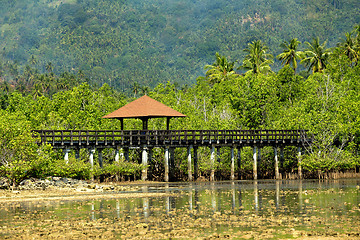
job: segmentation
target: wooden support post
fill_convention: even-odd
[[[221,149],[219,145],[216,149],[216,160],[218,164],[217,167],[218,165],[216,172],[216,179],[219,180],[220,180],[221,176],[221,173],[219,168],[221,160]]]
[[[91,181],[94,181],[93,171],[94,163],[94,154],[96,149],[95,148],[91,148],[89,152],[89,161],[91,166],[90,177]]]
[[[165,182],[169,182],[169,149],[167,146],[165,149],[164,164],[165,173],[164,174],[164,180]]]
[[[98,149],[98,160],[100,168],[103,168],[103,154],[102,153],[103,149]]]
[[[91,166],[92,171],[93,170],[94,162],[94,154],[96,149],[95,148],[91,148],[89,152],[89,162]]]
[[[115,162],[119,162],[120,159],[120,155],[119,150],[118,148],[115,148]]]
[[[198,152],[197,154],[198,147],[194,147],[193,149],[194,153],[193,151],[194,159],[194,176],[195,180],[197,180],[199,175],[198,174]]]
[[[191,151],[192,147],[191,144],[188,148],[187,154],[188,166],[188,181],[192,181],[193,180],[192,173],[192,166]]]
[[[152,148],[148,148],[148,167],[147,172],[148,170],[147,176],[148,174],[147,179],[150,180],[152,179],[152,170],[151,172],[152,160],[153,150]]]
[[[238,173],[238,180],[241,180],[241,147],[238,147],[237,150],[238,150],[237,157]]]
[[[234,152],[234,148],[232,145],[231,150],[231,180],[235,180],[235,161]]]
[[[211,170],[210,181],[215,181],[215,171],[214,167],[215,159],[215,149],[214,145],[212,145],[211,150],[210,160]]]
[[[80,150],[81,149],[77,148],[75,150],[75,157],[76,159],[80,159]]]
[[[121,130],[124,130],[124,127],[123,118],[120,118],[121,126]]]
[[[278,154],[277,147],[274,147],[275,163],[275,179],[278,180],[280,179],[279,169],[279,165]]]
[[[257,148],[255,145],[253,148],[253,176],[254,180],[257,180],[258,175],[257,172]]]
[[[175,164],[175,148],[170,148],[169,151],[169,181],[173,181],[174,176]]]
[[[169,130],[170,122],[171,117],[166,117],[166,130]]]
[[[284,148],[282,147],[280,147],[280,161],[279,163],[280,167],[281,179],[285,177],[284,166]]]
[[[260,165],[261,161],[261,147],[258,147],[257,150],[257,155],[258,165]]]
[[[129,162],[129,148],[125,148],[123,149],[124,151],[124,157],[126,162]]]
[[[70,149],[64,149],[64,160],[67,165],[69,162],[69,157]]]
[[[299,179],[302,179],[302,174],[301,159],[301,148],[299,145],[298,150],[298,171]]]
[[[143,145],[142,152],[142,164],[144,168],[142,171],[142,180],[145,181],[147,180],[147,175],[148,161],[148,157],[147,148],[144,146]]]

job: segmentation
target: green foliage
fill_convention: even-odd
[[[64,177],[79,179],[90,179],[92,175],[98,171],[98,167],[94,167],[94,170],[91,169],[91,165],[87,162],[80,161],[77,159],[73,158],[69,158],[69,161],[66,165],[63,158],[59,158],[57,159],[47,166],[48,170],[48,171],[42,174],[46,173],[47,176],[51,176]]]
[[[1,106],[0,115],[0,175],[9,177],[15,184],[27,177],[44,177],[48,174],[87,179],[92,175],[96,178],[116,178],[121,179],[126,176],[139,176],[143,167],[136,163],[140,155],[135,151],[131,151],[132,163],[110,163],[114,156],[110,150],[106,150],[104,154],[105,169],[96,166],[92,171],[84,155],[82,162],[71,159],[69,164],[65,166],[62,154],[56,154],[47,146],[39,147],[31,136],[30,129],[120,129],[120,121],[100,118],[115,110],[145,93],[151,97],[185,114],[187,118],[171,118],[170,129],[308,129],[310,134],[314,134],[314,142],[311,146],[305,144],[302,165],[305,170],[311,172],[333,170],[345,170],[359,166],[360,134],[360,68],[355,57],[359,50],[359,34],[357,30],[351,34],[346,34],[346,44],[342,43],[336,48],[326,49],[316,38],[305,52],[303,63],[309,63],[310,72],[305,75],[297,72],[294,64],[297,42],[294,40],[284,45],[287,55],[281,56],[285,64],[279,71],[262,73],[262,66],[269,70],[269,50],[261,40],[252,40],[245,61],[251,62],[252,73],[240,74],[234,71],[235,63],[231,61],[227,51],[223,55],[215,54],[216,59],[213,65],[207,65],[208,73],[198,77],[195,85],[180,87],[179,83],[171,81],[159,84],[153,89],[146,85],[135,82],[131,83],[133,98],[128,98],[113,88],[110,82],[97,87],[88,82],[81,71],[76,75],[65,72],[58,77],[50,67],[48,74],[39,74],[35,68],[26,67],[23,73],[19,72],[17,64],[10,62],[0,65],[3,70],[0,99]],[[209,175],[210,163],[209,149],[199,149],[199,167],[202,175]],[[273,154],[271,149],[265,149],[260,167],[271,177],[273,170]],[[290,172],[297,170],[297,159],[292,148],[285,150],[285,169]],[[252,171],[252,150],[247,148],[243,150],[242,170],[246,174]],[[222,155],[223,161],[213,166],[225,174],[229,174],[229,149],[224,149]],[[187,171],[186,152],[179,151],[175,166],[180,170],[180,179]],[[162,150],[154,151],[154,172],[162,174],[164,154]],[[149,120],[149,129],[166,129],[166,120],[160,118]],[[125,119],[125,129],[141,129],[141,121],[133,119]],[[106,72],[104,67],[95,66],[99,78],[103,78]],[[153,26],[169,28],[164,22],[156,22],[156,18],[151,18]],[[133,28],[137,26],[137,19],[128,11]],[[32,65],[38,64],[35,56],[28,61]],[[182,74],[186,74],[187,69],[181,69]],[[142,72],[145,76],[151,69]],[[314,50],[314,55],[309,54],[310,50]],[[162,65],[160,59],[155,64]],[[348,50],[351,44],[353,51]],[[325,54],[325,59],[319,59]],[[88,17],[84,23],[88,23]],[[233,56],[237,56],[235,50]]]
[[[33,164],[36,159],[42,157],[38,153],[38,147],[30,131],[29,124],[25,117],[17,113],[6,113],[5,111],[1,111],[0,118],[0,169],[1,175],[8,177],[10,181],[14,184],[18,183],[23,179],[28,176],[28,171],[31,170]]]
[[[157,1],[84,0],[42,1],[19,0],[17,1],[2,1],[0,7],[0,33],[1,37],[0,50],[1,58],[4,62],[11,61],[17,62],[18,71],[23,73],[32,55],[37,61],[30,61],[31,68],[38,68],[41,73],[54,73],[58,75],[63,72],[74,74],[81,70],[88,77],[91,84],[99,86],[106,82],[112,87],[130,92],[134,82],[138,82],[140,86],[154,87],[159,83],[165,84],[169,79],[182,85],[195,83],[197,76],[201,74],[204,66],[212,62],[216,51],[241,62],[245,54],[242,50],[251,42],[261,39],[271,50],[271,54],[275,56],[281,53],[283,49],[278,45],[290,36],[298,38],[302,42],[310,42],[312,37],[316,36],[334,46],[343,33],[352,31],[353,25],[360,22],[358,0],[333,1],[329,0],[317,1],[274,0],[270,2],[262,0],[236,1],[214,0],[193,1],[185,0],[161,2]],[[14,66],[6,66],[2,74],[6,80],[13,79]],[[272,68],[277,71],[281,64],[277,61]]]
[[[127,162],[122,161],[118,162],[113,162],[112,164],[108,164],[96,174],[99,176],[102,176],[106,178],[113,179],[124,179],[125,176],[140,176],[141,172],[144,167],[143,165],[131,162]]]

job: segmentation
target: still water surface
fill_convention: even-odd
[[[156,236],[160,238],[176,237],[180,238],[185,237],[178,232],[184,229],[190,229],[194,237],[219,235],[218,236],[240,239],[245,238],[297,238],[303,236],[340,236],[359,237],[360,232],[358,225],[360,218],[360,179],[318,181],[317,180],[265,181],[250,181],[160,184],[141,185],[139,192],[148,192],[169,193],[174,195],[162,197],[120,198],[98,200],[26,202],[2,204],[0,210],[0,227],[20,226],[28,224],[28,219],[37,219],[42,222],[54,220],[61,221],[105,222],[108,226],[119,222],[128,228],[111,229],[115,236],[120,237],[138,229],[140,223],[146,231],[128,235],[128,238],[134,238],[151,233],[150,238]],[[0,236],[7,236],[4,230]]]

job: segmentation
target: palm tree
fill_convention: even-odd
[[[225,56],[222,56],[218,53],[216,53],[216,61],[211,65],[206,65],[205,68],[209,70],[206,72],[206,76],[209,80],[209,81],[212,85],[220,82],[227,79],[234,74],[235,74],[234,68],[235,62],[228,62],[228,61]]]
[[[359,24],[354,27],[354,31],[352,31],[356,33],[356,39],[357,43],[360,43],[360,24]]]
[[[136,82],[134,82],[133,87],[134,98],[135,98],[140,88],[139,84]]]
[[[38,61],[34,55],[32,55],[29,61],[29,63],[33,66],[35,66],[36,65]]]
[[[42,90],[40,85],[39,84],[35,84],[35,85],[32,91],[32,95],[34,100],[38,99],[37,98],[42,96],[43,95],[41,90]]]
[[[262,73],[266,73],[270,71],[271,71],[271,69],[269,65],[273,63],[273,57],[272,55],[267,53],[268,49],[268,47],[264,45],[261,41],[262,40],[258,40],[256,41],[252,41],[254,42],[248,44],[248,46],[244,51],[248,53],[245,57],[244,62],[243,60],[243,65],[238,68],[241,69],[248,69],[247,73],[248,72],[251,72],[255,74]]]
[[[277,57],[277,59],[282,60],[282,64],[287,65],[292,65],[294,72],[296,72],[297,64],[297,60],[300,60],[302,52],[301,51],[297,51],[298,45],[302,43],[296,38],[292,38],[289,43],[286,41],[283,42],[280,46],[284,49],[283,53],[279,54]]]
[[[150,87],[146,86],[144,86],[140,88],[142,96],[143,95],[147,95],[150,91]]]
[[[46,70],[50,73],[54,72],[53,71],[53,66],[51,62],[48,62],[46,66]]]
[[[320,45],[319,40],[319,38],[314,38],[312,42],[313,43],[306,42],[307,46],[308,44],[308,49],[305,50],[302,57],[301,63],[305,64],[308,68],[308,71],[312,70],[314,74],[316,72],[321,72],[325,69],[328,62],[329,57],[331,54],[330,50],[325,48],[326,44],[326,40],[322,45]]]
[[[341,43],[339,45],[340,48],[342,53],[346,55],[351,61],[356,63],[358,61],[359,57],[359,46],[357,46],[357,42],[355,38],[354,40],[351,33],[346,33],[345,36],[346,36],[345,40]]]

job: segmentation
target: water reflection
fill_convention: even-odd
[[[149,199],[148,197],[143,197],[145,198],[142,198],[143,205],[143,209],[144,217],[147,218],[148,218],[150,214],[150,210]],[[142,188],[142,192],[144,193],[148,193],[148,188],[147,186],[143,186]]]
[[[312,214],[313,205],[328,206],[342,214],[347,214],[352,205],[357,207],[360,202],[360,194],[356,187],[360,182],[360,180],[316,181],[286,181],[282,180],[272,181],[261,181],[243,181],[200,183],[178,184],[167,184],[155,186],[142,186],[140,191],[144,193],[159,192],[170,194],[164,197],[122,198],[107,200],[73,201],[23,202],[0,205],[0,226],[6,222],[11,222],[17,216],[33,214],[34,212],[43,213],[51,212],[60,218],[75,218],[83,216],[92,221],[103,218],[115,218],[122,219],[140,217],[146,221],[164,214],[174,216],[178,211],[187,212],[191,218],[196,217],[211,216],[215,214],[231,214],[235,215],[246,214],[266,215],[272,212],[300,216],[308,216]],[[359,215],[359,211],[352,210],[351,214]]]

